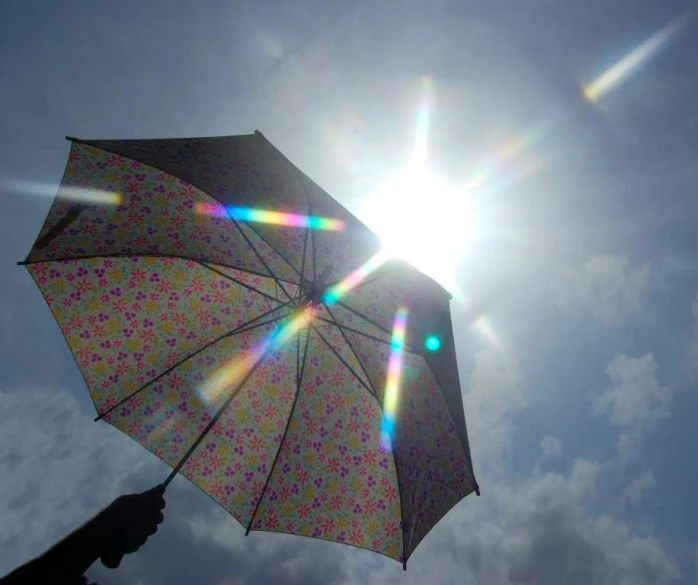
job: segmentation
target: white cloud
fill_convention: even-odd
[[[561,456],[563,449],[562,442],[556,437],[549,435],[545,435],[541,440],[541,448],[542,454],[545,459],[555,459]]]
[[[464,406],[468,424],[468,433],[477,472],[484,465],[492,466],[492,460],[505,456],[508,450],[512,425],[511,419],[513,414],[527,406],[527,401],[519,384],[516,367],[511,358],[502,352],[491,349],[486,349],[475,354],[473,371],[466,388],[464,396]]]
[[[558,585],[562,583],[573,585],[657,585],[674,581],[680,577],[680,570],[655,537],[637,535],[630,526],[606,515],[592,513],[601,466],[593,461],[577,460],[567,474],[551,473],[530,477],[519,484],[512,481],[489,486],[481,498],[467,501],[439,525],[433,538],[427,539],[414,555],[412,565],[404,577],[388,565],[371,577],[370,582],[382,585],[400,582],[408,585],[435,581],[434,575],[439,575],[438,582],[468,585]]]
[[[148,465],[155,462],[144,455],[143,450],[104,423],[95,423],[70,394],[60,390],[25,386],[9,392],[0,389],[0,517],[3,528],[0,532],[0,574],[6,573],[19,563],[39,554],[64,535],[87,520],[89,516],[108,504],[127,484],[144,489],[153,486],[142,483],[150,478]]]
[[[627,487],[624,493],[624,498],[629,504],[633,505],[640,501],[647,491],[656,485],[656,481],[653,474],[650,472],[646,472],[645,474],[631,482]]]
[[[617,442],[617,451],[622,461],[627,461],[636,455],[641,444],[642,440],[642,432],[640,428],[634,428],[632,431],[624,432],[619,435]]]
[[[582,304],[596,319],[608,324],[616,324],[629,317],[642,317],[645,301],[645,297],[651,282],[652,270],[649,264],[633,266],[625,255],[600,255],[591,257],[581,267],[567,268],[553,287],[555,298],[560,305],[569,307]]]
[[[649,353],[639,358],[632,358],[625,355],[615,356],[609,365],[607,371],[612,383],[603,395],[596,399],[595,406],[598,412],[609,414],[613,423],[623,427],[638,424],[649,424],[668,417],[672,396],[671,388],[661,386],[657,378],[657,365],[653,355]]]
[[[166,518],[159,533],[139,553],[126,558],[118,574],[107,571],[98,566],[91,572],[101,585],[107,585],[110,577],[116,583],[131,582],[141,578],[143,585],[175,585],[197,582],[219,585],[271,585],[275,583],[312,585],[337,584],[346,582],[350,556],[342,545],[290,535],[253,533],[246,537],[243,528],[230,516],[184,480],[179,480],[179,487],[167,496]],[[375,554],[362,551],[366,559]],[[386,562],[397,565],[395,561]]]
[[[625,355],[618,355],[613,358],[607,369],[611,384],[604,393],[594,400],[594,408],[597,413],[609,415],[611,422],[623,430],[618,442],[619,453],[626,458],[633,455],[646,431],[659,421],[670,417],[670,407],[673,395],[671,388],[661,385],[657,377],[657,364],[652,354],[649,353],[639,358],[632,358]]]
[[[664,258],[661,263],[661,269],[662,275],[668,277],[677,276],[681,276],[694,273],[696,269],[695,263],[686,259],[687,258],[670,256]]]

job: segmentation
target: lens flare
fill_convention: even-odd
[[[429,335],[425,341],[425,345],[428,350],[432,352],[435,352],[439,350],[441,345],[441,342],[438,336],[434,335]]]
[[[498,145],[488,154],[481,159],[469,173],[463,187],[464,193],[471,193],[479,190],[486,186],[489,192],[503,190],[539,172],[544,165],[544,161],[531,155],[530,151],[550,129],[553,124],[553,120],[531,127],[528,131],[513,135]]]
[[[122,193],[76,186],[69,186],[63,185],[59,187],[55,185],[49,184],[36,183],[28,181],[2,181],[0,186],[9,191],[21,192],[26,194],[65,199],[73,201],[94,204],[112,205],[119,206],[123,201]]]
[[[412,165],[418,168],[425,168],[427,160],[427,140],[429,132],[430,122],[430,118],[432,107],[432,97],[434,90],[434,83],[431,78],[427,77],[422,79],[421,88],[421,101],[417,116],[415,136],[415,143],[413,155]]]
[[[329,288],[325,293],[323,297],[323,302],[329,305],[335,304],[340,298],[350,290],[359,284],[368,276],[386,262],[391,257],[387,250],[383,249],[376,254],[338,283]]]
[[[318,310],[312,306],[304,308],[280,327],[267,339],[259,344],[255,348],[228,362],[216,370],[209,378],[199,392],[202,398],[209,403],[219,400],[225,391],[233,387],[269,352],[282,345],[303,327],[309,325]],[[339,283],[329,288],[324,294],[323,301],[327,304],[334,304],[345,294],[360,283],[371,273],[387,261],[389,257],[385,251],[380,251]]]
[[[196,208],[197,214],[219,217],[229,217],[236,220],[251,222],[330,231],[343,231],[347,225],[343,220],[321,217],[279,212],[259,209],[219,205],[221,204],[197,203]]]
[[[692,14],[687,13],[674,20],[641,44],[605,71],[592,82],[583,88],[583,94],[588,101],[596,102],[620,83],[626,79],[638,69],[673,36],[686,22]]]
[[[391,351],[389,361],[384,395],[383,414],[381,429],[381,449],[388,452],[393,451],[393,439],[396,423],[397,408],[399,399],[399,389],[402,370],[408,311],[406,307],[400,307],[397,311],[394,320],[391,343]]]
[[[218,402],[226,391],[237,385],[254,366],[268,353],[280,347],[302,328],[308,326],[313,319],[316,309],[312,307],[304,307],[296,315],[289,317],[288,321],[279,327],[266,339],[252,349],[229,361],[217,369],[199,390],[200,397],[208,403]]]

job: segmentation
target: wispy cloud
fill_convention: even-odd
[[[656,485],[656,481],[653,474],[650,472],[646,472],[641,476],[632,481],[626,488],[624,494],[624,498],[630,505],[634,505],[642,499],[647,491]]]
[[[669,417],[673,393],[672,389],[660,383],[657,374],[658,367],[653,355],[649,353],[641,357],[636,358],[620,355],[615,356],[607,368],[607,373],[611,381],[605,392],[594,399],[594,408],[597,414],[608,415],[612,423],[622,431],[618,441],[618,450],[621,457],[627,459],[637,454],[641,440],[645,433],[660,421]]]
[[[476,584],[485,583],[528,585],[558,585],[562,583],[595,583],[601,585],[653,585],[672,582],[681,576],[679,568],[658,539],[651,535],[640,535],[630,526],[610,516],[590,512],[596,497],[599,479],[602,469],[597,462],[578,459],[567,473],[553,473],[529,477],[517,484],[513,482],[491,484],[476,505],[459,507],[439,528],[439,537],[424,543],[423,548],[415,554],[413,566],[399,582],[410,584],[433,582],[434,575],[439,575],[440,582]],[[386,585],[396,582],[398,575],[387,567],[371,575],[371,583]]]
[[[609,325],[616,325],[630,318],[642,318],[645,307],[646,297],[651,285],[652,269],[649,264],[633,265],[625,255],[600,255],[589,258],[583,265],[565,268],[560,276],[551,286],[554,297],[561,306],[572,308],[582,306],[593,316],[600,321]]]
[[[468,432],[473,448],[473,454],[476,464],[476,469],[483,465],[491,466],[493,461],[505,456],[510,448],[512,425],[512,417],[526,407],[528,403],[519,382],[516,364],[512,358],[490,347],[477,353],[474,357],[474,367],[464,397],[464,405],[468,420]]]
[[[549,435],[545,435],[541,440],[541,450],[544,459],[550,460],[559,458],[562,454],[563,450],[562,442],[556,437]]]
[[[144,483],[151,479],[154,461],[137,445],[106,425],[94,423],[69,392],[55,388],[25,386],[10,390],[0,389],[0,515],[3,525],[0,541],[0,574],[6,573],[19,563],[39,554],[108,503],[123,490],[153,487]]]

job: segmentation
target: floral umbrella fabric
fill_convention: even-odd
[[[308,292],[341,281],[380,249],[375,235],[291,163],[258,132],[252,135],[213,138],[99,141],[71,140],[71,151],[61,186],[36,242],[25,261],[70,346],[94,402],[99,417],[127,434],[205,491],[249,531],[285,532],[349,544],[386,555],[403,563],[440,518],[467,494],[478,490],[469,451],[449,310],[449,295],[439,285],[407,264],[388,261],[333,304],[317,304],[313,316],[284,343],[269,346],[236,390],[223,386],[211,392],[211,382],[267,341],[308,302]],[[381,448],[380,434],[393,316],[404,305],[410,312],[392,452]],[[235,206],[341,219],[346,229],[331,231],[253,223],[197,212],[201,204]],[[438,352],[423,352],[423,337],[437,330],[443,344]]]

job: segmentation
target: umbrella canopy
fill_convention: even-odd
[[[405,562],[423,538],[447,511],[477,487],[469,454],[447,291],[408,264],[381,257],[379,238],[291,163],[259,132],[253,135],[188,139],[71,141],[71,151],[60,189],[36,242],[25,262],[71,347],[100,418],[126,433],[175,470],[206,492],[247,529],[291,533],[350,544]],[[393,334],[396,313],[407,326],[398,344]],[[441,341],[438,351],[428,351],[424,341],[431,334]],[[396,387],[395,363],[402,372]],[[392,382],[392,398],[385,395]]]

